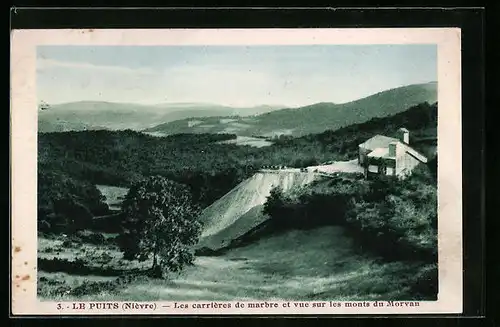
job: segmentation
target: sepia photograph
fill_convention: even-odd
[[[202,301],[199,307],[189,305],[189,309],[208,309],[241,300],[251,309],[269,308],[269,303],[293,301],[296,307],[367,306],[365,300],[391,307],[418,307],[423,302],[438,301],[441,283],[438,240],[440,229],[438,185],[438,120],[442,114],[437,42],[393,42],[388,41],[368,43],[316,42],[237,44],[89,44],[36,44],[32,61],[35,70],[32,102],[36,104],[36,220],[36,279],[33,284],[38,302],[98,302],[105,306],[119,301],[148,302],[170,301],[172,309],[182,309],[185,302]]]
[[[368,299],[409,300],[436,299],[437,293],[437,152],[437,50],[435,45],[310,45],[302,46],[197,46],[141,47],[43,46],[37,49],[37,87],[40,104],[38,119],[38,194],[39,296],[50,299],[58,297],[143,300],[318,299],[364,300]]]

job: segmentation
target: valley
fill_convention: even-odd
[[[231,107],[222,105],[201,103],[183,103],[141,104],[86,101],[49,105],[43,110],[39,110],[39,133],[87,130],[121,130],[128,129],[145,132],[153,135],[164,136],[182,133],[228,133],[247,138],[257,136],[271,139],[282,135],[295,137],[337,129],[369,120],[396,114],[410,107],[424,102],[433,103],[437,101],[437,82],[410,85],[388,90],[351,102],[339,104],[324,102],[296,108],[289,108],[279,105],[262,105],[251,107]]]
[[[371,105],[363,107],[363,99],[355,106],[323,104],[244,117],[236,116],[192,117],[167,123],[142,132],[134,125],[109,125],[104,129],[40,133],[38,141],[38,187],[39,255],[38,293],[41,299],[82,300],[246,300],[403,300],[432,299],[436,296],[435,223],[435,179],[432,174],[436,160],[437,103],[421,99],[432,99],[432,87],[420,86],[372,96]],[[169,272],[165,279],[150,277],[151,257],[141,261],[125,257],[122,249],[126,230],[121,204],[131,186],[149,176],[160,176],[186,186],[195,204],[202,209],[198,220],[204,225],[198,241],[193,247],[195,261],[179,272]],[[412,130],[412,145],[432,160],[408,183],[365,181],[362,168],[357,164],[358,145],[376,134],[395,136],[400,125]],[[385,106],[394,94],[407,94],[405,101]],[[349,115],[355,113],[341,125],[335,115]],[[363,111],[380,105],[380,110],[366,116]],[[415,96],[408,96],[407,90],[415,90]],[[113,119],[100,118],[112,124]]]
[[[260,136],[272,139],[281,135],[290,136],[302,136],[313,133],[319,133],[329,130],[334,130],[354,124],[361,123],[368,120],[396,114],[408,108],[424,102],[433,103],[437,101],[437,83],[431,83],[411,85],[385,91],[354,101],[342,104],[326,103],[319,103],[297,108],[286,108],[248,117],[209,117],[201,118],[197,124],[191,124],[189,119],[183,119],[164,123],[144,130],[148,132],[160,132],[166,135],[181,133],[233,133],[239,136]]]
[[[139,130],[152,128],[160,123],[166,123],[196,117],[252,116],[283,108],[279,106],[266,105],[251,107],[230,107],[221,105],[200,103],[166,103],[153,105],[149,104],[121,103],[92,101],[75,102],[50,105],[45,105],[44,110],[39,110],[39,132],[56,132],[105,129],[114,130],[122,130],[126,129]]]

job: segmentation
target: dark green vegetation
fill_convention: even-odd
[[[72,232],[86,228],[92,225],[94,216],[104,215],[110,212],[104,198],[97,188],[91,183],[78,179],[73,178],[61,171],[55,171],[40,169],[38,173],[38,229],[43,232],[47,231]]]
[[[314,183],[301,189],[297,192],[284,194],[278,189],[274,189],[264,207],[264,212],[270,216],[278,228],[305,228],[326,225],[342,225],[359,234],[359,239],[369,248],[391,260],[411,259],[432,262],[436,261],[437,223],[437,184],[426,166],[420,166],[412,176],[403,181],[391,178],[375,177],[369,180],[360,179],[348,174],[343,174]]]
[[[358,124],[373,118],[378,118],[396,114],[401,112],[412,106],[425,102],[433,103],[437,101],[437,83],[429,83],[405,86],[381,92],[362,99],[342,104],[326,103],[320,103],[298,108],[276,110],[253,117],[216,117],[200,119],[196,126],[189,123],[193,119],[188,119],[161,124],[146,130],[152,132],[161,132],[166,134],[187,133],[223,133],[231,131],[237,135],[248,136],[258,135],[263,136],[271,136],[283,134],[288,134],[294,136],[301,136],[313,133],[319,133],[329,130],[333,130],[354,124]],[[221,118],[231,118],[234,120],[230,122]]]
[[[38,294],[45,298],[53,299],[64,296],[77,297],[84,295],[94,296],[106,292],[114,292],[139,276],[144,276],[151,266],[150,262],[140,262],[136,260],[125,260],[117,244],[118,234],[101,233],[88,230],[81,230],[72,234],[46,233],[39,235],[38,242]]]
[[[204,208],[226,193],[241,181],[250,176],[260,167],[268,165],[284,165],[292,167],[301,167],[333,160],[343,160],[357,158],[357,145],[375,134],[393,135],[403,125],[411,131],[411,145],[429,155],[435,147],[432,143],[428,144],[428,140],[436,136],[437,114],[437,104],[431,105],[424,103],[411,108],[404,112],[389,117],[373,119],[367,122],[332,131],[295,138],[282,138],[270,146],[260,148],[216,143],[236,136],[225,134],[181,134],[163,138],[159,138],[132,131],[94,131],[39,134],[39,172],[47,172],[64,173],[77,180],[89,181],[94,184],[102,184],[128,187],[145,176],[160,175],[189,186],[192,192],[194,201]]]
[[[177,135],[166,138],[158,138],[129,130],[125,131],[93,131],[39,134],[39,170],[67,173],[76,179],[89,181],[94,184],[114,185],[127,187],[147,176],[160,175],[190,186],[196,203],[206,206],[222,195],[251,173],[252,168],[244,165],[246,153],[252,153],[253,149],[234,145],[217,144],[218,141],[230,139],[232,135]]]
[[[39,185],[40,269],[45,271],[44,279],[39,285],[41,294],[49,297],[60,296],[116,298],[144,300],[172,298],[199,299],[199,290],[203,288],[206,298],[234,299],[240,296],[285,296],[315,299],[350,294],[346,299],[410,298],[430,298],[436,294],[435,213],[436,189],[435,185],[436,157],[432,156],[435,145],[437,118],[437,104],[422,103],[392,116],[372,119],[363,123],[296,138],[284,137],[274,140],[271,146],[259,148],[219,143],[234,138],[235,134],[182,134],[159,138],[132,131],[91,131],[39,134]],[[206,207],[262,166],[281,165],[300,167],[335,160],[345,160],[357,157],[357,145],[375,134],[393,135],[401,125],[409,129],[412,146],[430,157],[429,171],[418,172],[404,183],[391,180],[361,180],[347,175],[313,184],[297,193],[285,194],[274,192],[267,205],[272,233],[216,258],[200,257],[195,267],[186,267],[181,277],[170,276],[168,281],[136,281],[132,278],[125,289],[123,280],[115,279],[126,272],[146,272],[153,264],[153,256],[144,262],[123,257],[122,251],[131,253],[137,243],[123,244],[126,225],[127,214],[111,212],[95,185],[114,185],[128,188],[147,177],[157,175],[180,184],[195,206]],[[111,222],[113,235],[96,231],[102,221]],[[353,252],[348,241],[353,239],[362,250]],[[370,250],[383,260],[368,258],[362,254]],[[270,285],[269,280],[276,285],[267,295],[261,293]],[[132,187],[129,200],[138,195],[137,188]],[[79,271],[86,273],[85,279],[71,274]],[[147,252],[154,251],[155,246],[148,246]],[[300,254],[296,250],[306,243]],[[310,285],[299,289],[293,285]],[[309,287],[311,292],[304,294],[303,290]],[[100,219],[111,215],[114,219]],[[68,277],[62,284],[57,281]],[[339,276],[347,276],[339,282]]]
[[[199,208],[193,204],[191,195],[187,186],[171,181],[160,176],[152,176],[132,186],[125,198],[122,206],[125,219],[123,223],[126,230],[120,237],[120,244],[126,259],[138,259],[143,262],[153,257],[152,270],[156,276],[162,276],[165,271],[179,271],[186,265],[192,264],[194,256],[190,248],[197,243],[201,230],[201,224],[196,220],[200,213]]]
[[[371,252],[390,262],[395,261],[403,261],[420,262],[425,269],[426,276],[418,287],[420,296],[436,296],[437,286],[437,183],[427,166],[420,166],[411,177],[403,181],[384,177],[375,177],[370,180],[359,179],[347,174],[314,183],[293,193],[284,193],[279,189],[273,189],[264,207],[264,212],[271,217],[266,229],[276,231],[292,229],[308,229],[328,225],[337,225],[345,227],[362,250]],[[433,265],[433,269],[429,270],[429,265]]]

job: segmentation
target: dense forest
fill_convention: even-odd
[[[121,131],[88,131],[39,134],[38,143],[39,199],[42,216],[54,214],[54,201],[63,198],[71,199],[72,203],[86,207],[90,213],[95,215],[103,213],[103,205],[98,192],[92,184],[102,184],[128,187],[134,182],[145,176],[160,175],[189,186],[197,204],[206,207],[261,167],[269,165],[284,165],[292,167],[300,167],[328,161],[352,159],[356,157],[358,144],[375,134],[394,135],[399,127],[403,126],[411,130],[411,145],[427,155],[430,147],[424,142],[418,141],[431,139],[436,136],[437,124],[437,104],[422,103],[398,114],[389,117],[373,119],[364,123],[318,134],[312,134],[297,138],[281,138],[273,141],[273,145],[261,148],[219,143],[237,136],[229,134],[180,134],[167,137],[156,137],[129,130]]]
[[[356,157],[359,145],[374,135],[379,134],[396,137],[396,132],[400,127],[404,127],[410,130],[410,142],[413,147],[420,151],[429,155],[426,140],[437,137],[437,103],[432,105],[424,103],[410,108],[406,111],[395,115],[382,118],[375,118],[363,123],[351,125],[335,130],[329,130],[319,134],[311,134],[297,138],[292,138],[282,137],[276,141],[275,146],[282,148],[292,148],[299,147],[304,148],[308,152],[310,147],[317,150],[322,149],[321,153],[330,153],[336,155],[336,160],[348,160]]]

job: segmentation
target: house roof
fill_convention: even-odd
[[[424,163],[427,163],[427,158],[423,155],[419,153],[419,152],[408,145],[403,143],[399,143],[404,147],[404,150],[409,154],[416,158],[418,160]]]
[[[359,146],[363,148],[371,150],[375,150],[377,148],[388,148],[389,144],[393,142],[399,142],[399,140],[395,138],[389,137],[382,135],[376,135],[374,136],[363,143],[362,142]]]
[[[394,157],[389,155],[389,149],[387,148],[376,148],[368,154],[368,157],[379,158],[394,158]]]
[[[369,157],[384,158],[390,158],[388,149],[390,143],[396,142],[403,147],[404,151],[418,160],[424,163],[427,163],[427,158],[416,150],[409,146],[409,145],[399,141],[397,138],[388,137],[383,135],[376,135],[359,145],[361,147],[372,151],[368,154]]]

